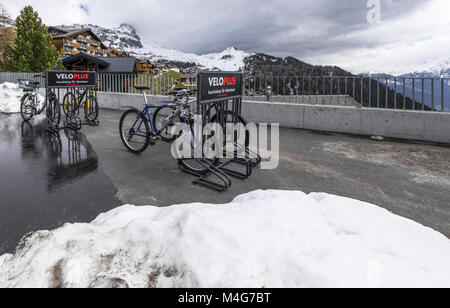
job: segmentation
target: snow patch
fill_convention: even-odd
[[[20,100],[23,95],[23,91],[19,88],[18,84],[6,82],[1,84],[0,85],[0,113],[16,113],[20,112]]]
[[[450,287],[450,241],[441,234],[368,203],[331,195],[314,193],[309,195],[296,191],[256,191],[238,197],[228,205],[196,204],[177,205],[168,208],[123,206],[101,215],[90,224],[68,224],[57,230],[36,232],[25,237],[19,245],[16,254],[0,256],[0,287],[236,287]]]

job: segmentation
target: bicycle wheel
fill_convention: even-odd
[[[64,96],[63,101],[63,109],[64,113],[66,116],[73,115],[75,112],[77,108],[77,104],[75,95],[73,93],[69,92]]]
[[[140,114],[137,110],[132,109],[125,112],[122,116],[120,122],[120,134],[122,141],[127,149],[131,152],[137,154],[141,153],[146,150],[149,144],[149,137],[151,133],[148,121],[144,116]]]
[[[247,129],[245,132],[245,147],[248,148],[250,143],[250,133]],[[233,123],[233,113],[232,111],[229,111],[227,112],[226,123]],[[248,123],[242,116],[238,116],[238,124],[243,124],[245,128],[246,127]],[[211,122],[213,123],[217,121],[217,114],[216,114],[211,118]],[[237,141],[238,139],[238,132],[235,132],[234,140]]]
[[[99,107],[98,102],[96,97],[89,97],[84,104],[84,107],[85,117],[87,121],[94,121],[98,119],[99,113]]]
[[[191,121],[186,121],[189,123],[182,125],[187,125],[187,130],[186,128],[177,134],[176,141],[180,141],[181,138],[185,138],[183,144],[181,145],[190,147],[191,155],[190,157],[182,157],[182,148],[181,150],[178,142],[174,145],[176,157],[181,168],[188,171],[201,175],[204,175],[211,171],[204,166],[209,164],[213,165],[217,165],[219,162],[219,158],[215,158],[210,160],[207,160],[201,163],[193,156],[195,152],[195,138],[194,125]],[[185,123],[184,119],[182,123]]]
[[[153,120],[154,130],[158,133],[163,125],[164,125],[167,118],[172,112],[173,114],[174,108],[172,107],[159,107],[155,112],[153,116]],[[161,140],[165,141],[166,142],[172,142],[176,140],[177,136],[179,136],[179,132],[175,132],[173,131],[174,127],[174,123],[172,123],[163,130],[160,133]]]
[[[24,121],[26,122],[30,121],[33,117],[34,115],[35,109],[33,105],[33,99],[31,95],[27,94],[25,94],[21,99],[21,107],[20,109],[21,115]]]
[[[48,121],[51,121],[54,126],[59,126],[61,119],[61,110],[58,99],[57,99],[56,95],[50,95],[47,107],[47,112],[46,112]]]

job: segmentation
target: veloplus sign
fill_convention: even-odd
[[[97,72],[77,71],[49,71],[46,73],[47,79],[46,78],[47,87],[56,88],[62,88],[85,87],[95,87],[97,82]]]
[[[197,114],[194,118],[194,132],[201,132],[194,135],[194,147],[192,144],[191,133],[183,134],[172,143],[171,153],[175,159],[206,159],[210,161],[216,159],[239,158],[244,160],[250,157],[260,156],[262,160],[260,165],[262,169],[268,170],[277,168],[279,164],[280,135],[279,128],[279,123],[252,123],[245,120],[246,114],[242,114],[243,94],[244,79],[242,73],[230,72],[199,72],[197,78],[197,98],[199,106]],[[185,122],[177,122],[170,128],[173,135],[186,130]]]
[[[238,98],[241,98],[243,91],[243,73],[227,72],[203,72],[199,74],[199,101],[203,102],[222,100],[226,100]]]

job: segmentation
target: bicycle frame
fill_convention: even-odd
[[[78,108],[82,103],[85,97],[87,97],[87,102],[89,101],[89,97],[93,97],[93,95],[90,95],[89,91],[90,90],[86,89],[82,92],[77,89],[75,89],[76,94],[75,97]]]
[[[38,92],[39,88],[36,88],[36,89],[29,93],[29,95],[30,95],[36,108],[33,108],[34,109],[34,113],[35,115],[39,115],[45,110],[47,106],[47,102],[45,100],[42,104],[41,108],[39,109],[37,109],[38,105],[39,107],[38,94],[39,94]]]
[[[32,97],[33,100],[36,107],[39,106],[38,93],[38,89],[37,89],[31,93]],[[40,114],[45,110],[46,106],[46,102],[44,102],[39,110],[37,110],[34,112],[38,115]]]
[[[143,94],[145,102],[145,106],[143,110],[139,112],[138,116],[135,122],[129,130],[129,134],[144,137],[148,137],[141,129],[143,123],[141,122],[135,132],[133,132],[134,128],[138,123],[141,120],[142,116],[147,116],[148,120],[150,124],[151,133],[155,136],[160,136],[163,130],[167,128],[171,124],[172,120],[180,114],[179,108],[182,108],[190,103],[187,103],[184,105],[171,104],[155,105],[148,104],[148,101],[144,90]],[[167,118],[168,121],[161,127],[159,131],[156,131],[152,118],[151,109],[155,109],[163,107],[161,108],[170,107],[175,107],[177,108],[175,112]],[[188,123],[188,120],[186,116],[183,116],[185,124],[185,129]]]

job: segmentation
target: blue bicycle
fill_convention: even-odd
[[[195,152],[194,113],[193,108],[197,99],[190,97],[197,91],[173,87],[168,94],[175,97],[174,101],[166,104],[158,105],[150,105],[148,103],[145,91],[151,88],[143,86],[134,86],[138,90],[143,90],[143,94],[145,102],[144,109],[140,110],[133,107],[123,113],[120,122],[120,136],[126,148],[132,153],[139,154],[145,151],[149,145],[153,145],[160,140],[167,142],[172,142],[181,137],[186,138],[186,144],[190,144],[192,153]],[[184,170],[198,174],[207,174],[209,171],[208,166],[193,157],[181,158],[181,154],[177,153],[179,165]],[[228,123],[233,123],[237,121],[245,127],[248,122],[240,116],[235,120],[231,111],[227,111],[222,119]],[[219,122],[215,105],[209,107],[207,112],[210,116],[210,123]],[[250,135],[246,129],[245,144],[245,149],[248,150]],[[208,161],[209,166],[216,166],[220,159],[216,158]],[[211,145],[210,151],[215,152],[215,146]],[[152,117],[151,110],[155,110]],[[175,125],[178,120],[180,125]]]
[[[134,154],[139,154],[145,151],[149,145],[154,145],[157,141],[161,141],[171,142],[181,137],[186,138],[186,144],[190,144],[190,152],[195,151],[194,115],[192,111],[192,106],[196,99],[190,99],[191,95],[196,92],[193,90],[188,90],[181,88],[173,88],[169,91],[169,95],[175,95],[174,101],[166,104],[158,105],[150,105],[148,103],[145,91],[151,88],[143,86],[135,86],[135,89],[143,91],[145,103],[143,111],[132,107],[123,114],[120,121],[120,134],[122,141],[127,149]],[[208,172],[207,167],[192,156],[186,158],[177,153],[180,166],[193,172],[202,174]],[[155,110],[153,117],[150,110]],[[175,125],[179,121],[180,126]]]

